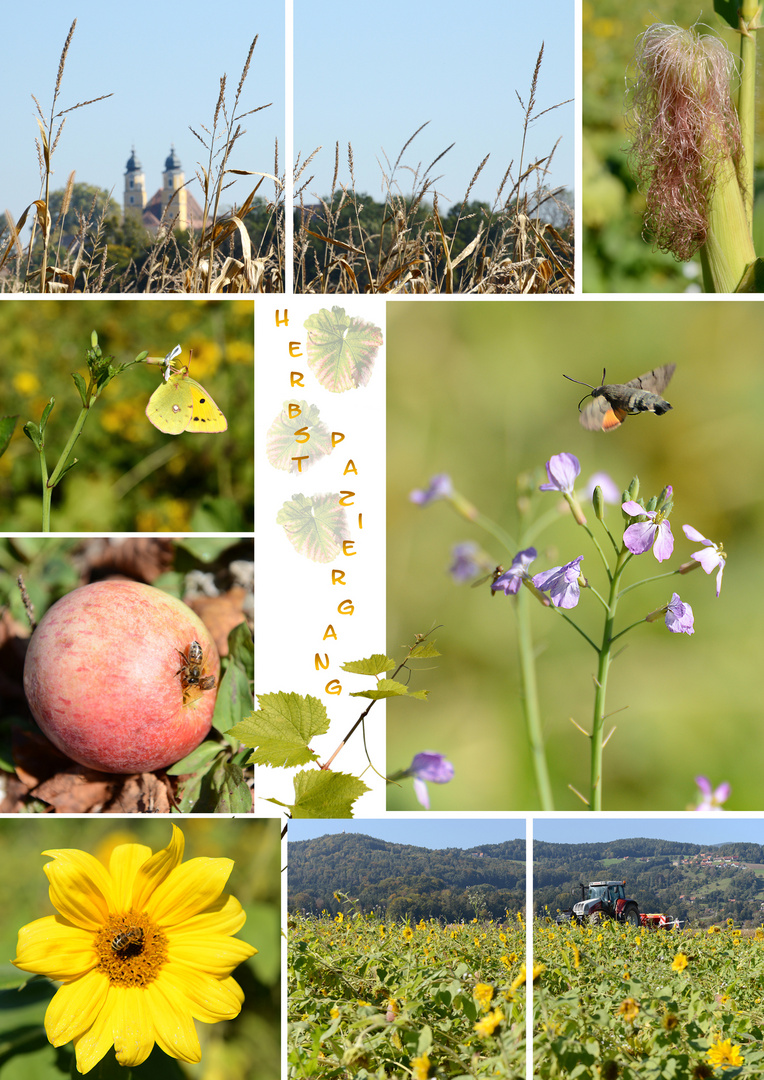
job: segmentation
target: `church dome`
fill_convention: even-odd
[[[181,162],[174,149],[172,146],[170,153],[165,162],[165,171],[178,170],[181,168]]]
[[[126,169],[127,172],[136,172],[141,170],[142,168],[141,164],[135,153],[134,146],[131,155],[127,162]]]

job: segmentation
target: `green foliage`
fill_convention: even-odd
[[[289,986],[288,1075],[296,1080],[312,1076],[338,1080],[417,1074],[444,1077],[501,1077],[519,1080],[525,1075],[524,968],[519,959],[524,955],[524,928],[520,919],[503,927],[483,922],[448,926],[422,921],[415,927],[351,913],[334,919],[291,917],[289,935]]]
[[[0,329],[5,345],[4,406],[8,413],[19,413],[31,439],[41,441],[40,416],[45,424],[46,457],[52,468],[67,443],[83,407],[88,406],[87,419],[77,445],[78,466],[53,493],[51,524],[56,531],[191,531],[193,521],[226,527],[207,531],[241,531],[252,526],[253,335],[251,303],[243,301],[160,301],[150,304],[96,298],[85,305],[56,300],[37,305],[7,299],[0,307]],[[228,416],[228,431],[222,434],[166,436],[149,424],[144,409],[162,370],[137,364],[113,378],[118,367],[146,352],[163,357],[178,340],[189,355],[191,374],[208,387]],[[0,494],[6,527],[14,531],[40,530],[40,461],[18,427],[0,461]],[[103,354],[96,375],[98,402],[84,402],[87,344],[95,327]]]
[[[534,961],[541,969],[534,988],[534,1046],[535,1074],[543,1080],[566,1076],[595,1080],[608,1076],[631,1080],[652,1076],[683,1080],[714,1075],[708,1050],[728,1040],[742,1058],[745,1075],[757,1075],[764,1057],[761,1045],[764,1018],[759,987],[764,969],[764,935],[744,936],[729,928],[717,934],[687,931],[676,933],[651,932],[612,922],[595,927],[553,926],[537,922],[534,931]],[[726,1076],[739,1075],[734,1068]]]
[[[335,916],[343,907],[337,891],[352,895],[359,911],[366,915],[372,912],[391,917],[405,916],[412,920],[436,918],[452,922],[471,919],[475,913],[468,889],[482,889],[488,916],[501,921],[507,910],[520,910],[525,904],[525,840],[519,840],[477,847],[473,849],[441,848],[434,850],[409,844],[399,844],[358,833],[334,833],[306,841],[289,841],[289,910],[315,915],[324,910]]]

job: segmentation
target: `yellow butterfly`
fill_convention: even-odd
[[[188,367],[175,359],[181,352],[181,346],[177,345],[162,361],[151,357],[148,362],[163,363],[165,368],[162,383],[151,395],[145,411],[150,422],[162,432],[175,435],[185,431],[200,433],[219,433],[227,430],[227,421],[222,411],[201,384],[188,376]]]

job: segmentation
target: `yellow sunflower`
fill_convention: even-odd
[[[183,865],[184,835],[174,824],[170,844],[155,854],[146,846],[132,842],[114,847],[107,867],[88,853],[74,848],[44,851],[53,860],[43,867],[50,883],[49,896],[58,914],[36,920],[20,928],[15,966],[63,982],[46,1010],[45,1027],[49,1041],[57,1048],[73,1040],[79,1073],[90,1072],[114,1044],[118,1063],[134,1067],[147,1059],[156,1043],[167,1055],[195,1064],[202,1058],[193,1019],[211,1023],[236,1017],[245,997],[230,973],[258,950],[231,936],[243,926],[246,916],[238,900],[222,892],[234,864],[229,858],[194,858]]]

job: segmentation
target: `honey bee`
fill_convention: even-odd
[[[198,688],[201,692],[213,689],[216,684],[215,675],[204,675],[204,654],[200,643],[194,639],[187,647],[186,651],[176,650],[181,658],[181,666],[175,674],[180,677],[185,697],[188,690],[192,688]]]
[[[144,938],[144,931],[141,927],[129,926],[117,933],[111,942],[111,947],[115,952],[122,953],[126,951],[132,946],[142,946]]]

